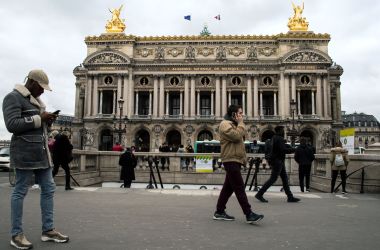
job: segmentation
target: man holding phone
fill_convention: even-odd
[[[27,77],[28,79],[25,85],[16,85],[13,91],[8,94],[4,99],[3,104],[3,112],[5,124],[9,132],[13,133],[11,141],[10,163],[12,168],[16,168],[16,182],[15,187],[11,196],[11,245],[18,249],[29,249],[33,248],[32,243],[28,241],[24,234],[22,226],[23,208],[23,202],[28,190],[30,180],[34,174],[41,188],[41,198],[42,231],[41,240],[61,243],[69,241],[69,237],[62,234],[55,230],[53,220],[53,214],[54,210],[53,201],[55,186],[51,169],[52,164],[47,141],[47,126],[56,120],[57,114],[45,112],[45,106],[39,97],[44,93],[44,90],[50,90],[48,77],[43,70],[31,70]]]
[[[235,219],[233,216],[228,215],[225,211],[228,200],[234,192],[246,218],[246,223],[254,223],[260,221],[264,216],[253,212],[247,198],[245,191],[245,187],[241,173],[241,166],[246,164],[246,155],[244,141],[246,133],[243,121],[243,114],[242,107],[238,105],[230,105],[224,118],[219,127],[221,151],[221,157],[226,173],[225,181],[219,196],[215,212],[213,218],[215,220],[224,220],[231,221]]]

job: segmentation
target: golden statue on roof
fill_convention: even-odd
[[[124,31],[126,27],[124,23],[124,19],[120,19],[120,14],[123,7],[123,5],[121,5],[120,8],[111,10],[109,10],[112,14],[112,19],[108,21],[107,20],[106,29],[107,33],[119,33],[124,32]]]
[[[309,23],[307,22],[305,17],[302,17],[302,15],[304,8],[304,2],[302,3],[302,7],[297,5],[296,5],[292,2],[294,13],[293,17],[289,18],[288,26],[291,32],[292,31],[307,31],[308,29],[308,25]]]

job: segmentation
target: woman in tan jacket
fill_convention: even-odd
[[[331,187],[331,193],[334,193],[335,183],[338,175],[338,171],[340,174],[342,182],[342,194],[346,194],[346,179],[347,173],[346,175],[347,166],[349,162],[348,153],[348,151],[342,147],[342,144],[339,140],[336,144],[336,147],[331,149],[330,156],[331,168],[332,172]]]

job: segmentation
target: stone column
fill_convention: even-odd
[[[223,117],[227,112],[227,95],[226,82],[226,78],[224,75],[222,78],[222,112],[221,116]]]
[[[291,76],[291,81],[292,89],[291,100],[296,100],[296,78],[293,74],[293,76]]]
[[[228,106],[232,105],[231,104],[231,90],[228,90]]]
[[[86,116],[91,116],[91,107],[92,91],[92,87],[93,77],[95,76],[89,76],[88,79],[87,83],[85,96],[86,100]]]
[[[185,80],[184,89],[185,87],[184,92],[184,117],[188,117],[189,115],[189,78],[190,77],[186,76]]]
[[[263,93],[260,89],[260,116],[261,116],[265,115],[263,113]]]
[[[311,90],[312,98],[311,97],[312,105],[312,115],[315,115],[315,90]]]
[[[75,117],[76,119],[80,119],[81,118],[80,115],[80,84],[81,86],[80,82],[76,81],[75,86],[76,86],[75,97]]]
[[[194,77],[191,77],[191,91],[190,96],[191,100],[190,111],[190,115],[193,119],[195,116],[195,112],[196,102],[195,97],[196,99],[195,94],[195,81]]]
[[[332,106],[331,101],[332,103],[331,96],[331,86],[329,81],[327,80],[329,79],[325,79],[325,80],[327,83],[327,103],[328,117],[331,118],[332,116],[332,110],[331,108]]]
[[[183,112],[183,93],[184,92],[180,91],[180,116],[182,116]]]
[[[336,84],[336,104],[337,116],[337,120],[340,121],[342,120],[341,115],[341,99],[340,86],[340,82]]]
[[[169,91],[166,91],[166,110],[165,115],[168,116],[169,114]]]
[[[328,102],[327,95],[328,97],[327,88],[327,82],[325,77],[323,76],[321,76],[322,83],[323,87],[323,112],[324,110],[323,114],[325,119],[327,119],[329,117],[328,110]]]
[[[116,90],[113,90],[113,113],[111,114],[115,115],[117,111],[117,101]]]
[[[211,93],[211,116],[214,116],[214,90],[212,90]]]
[[[130,67],[129,72],[129,81],[128,79],[129,87],[129,105],[128,116],[131,117],[134,113],[134,84],[135,84],[134,82],[132,69]]]
[[[165,100],[164,83],[164,78],[162,77],[160,77],[160,95],[159,100],[160,104],[159,107],[159,116],[160,118],[164,117],[164,116],[165,108],[164,110],[165,104]]]
[[[123,94],[122,93],[122,76],[120,75],[118,76],[117,89],[117,99],[118,101],[121,97],[122,99]],[[118,116],[120,115],[120,111],[119,106],[117,110],[117,114]]]
[[[273,92],[274,102],[274,116],[277,116],[277,92],[275,91]]]
[[[103,90],[100,90],[100,103],[99,107],[100,105],[99,110],[99,114],[102,114],[103,102]]]
[[[220,76],[216,76],[216,86],[215,97],[216,101],[215,110],[215,115],[216,117],[220,117],[221,115],[221,100],[220,83]]]
[[[242,107],[243,115],[246,115],[246,110],[245,105],[246,107],[245,102],[246,104],[245,97],[245,91],[242,91]]]
[[[286,115],[285,109],[286,111],[285,96],[285,77],[283,69],[280,72],[279,87],[278,85],[279,94],[278,98],[279,106],[279,110],[280,116],[284,119]]]
[[[301,115],[301,109],[300,102],[301,104],[300,94],[300,90],[297,91],[297,97],[298,95],[297,99],[298,98],[297,102],[298,108],[298,115]]]
[[[158,78],[156,75],[154,78],[153,96],[153,117],[156,118],[158,117],[158,106],[159,108],[158,102],[158,98],[159,94],[158,89]]]
[[[256,117],[256,119],[259,115],[259,104],[258,99],[259,101],[258,97],[259,99],[258,90],[258,80],[257,76],[254,76],[254,98],[253,96],[254,104],[253,106],[254,110],[254,117]]]
[[[149,114],[147,115],[151,116],[152,114],[152,92],[153,91],[149,90]]]
[[[252,77],[250,76],[248,76],[247,83],[247,112],[246,114],[248,118],[252,117]]]
[[[317,114],[321,119],[322,115],[322,92],[321,77],[319,74],[317,77],[316,86],[317,84],[316,95],[316,112]]]
[[[200,92],[201,91],[197,90],[197,114],[195,115],[199,116],[200,114]]]
[[[284,103],[285,113],[286,117],[289,117],[290,115],[290,97],[289,80],[289,76],[285,76],[285,84],[284,88],[285,87],[284,91],[285,95],[284,101],[283,105]]]
[[[98,112],[98,78],[100,77],[96,76],[94,78],[93,92],[92,90],[93,94],[93,101],[92,106],[93,104],[93,110],[92,114],[93,116],[97,116]]]
[[[123,101],[124,99],[123,108],[123,112],[124,112],[123,116],[128,116],[129,100],[129,81],[127,77],[127,75],[122,75],[123,93]]]

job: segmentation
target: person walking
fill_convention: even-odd
[[[336,147],[331,149],[330,156],[330,160],[332,173],[331,186],[331,193],[333,193],[335,188],[335,184],[339,171],[342,182],[342,194],[346,194],[346,185],[347,173],[346,175],[347,167],[349,162],[348,151],[342,147],[342,144],[339,140],[336,144]]]
[[[70,142],[67,132],[63,132],[62,134],[59,134],[55,136],[55,141],[53,149],[53,162],[54,166],[53,171],[53,177],[55,177],[58,172],[60,166],[64,169],[65,173],[65,190],[73,190],[73,188],[71,188],[70,179],[71,176],[70,171],[69,163],[73,160],[72,152],[73,148],[73,146]]]
[[[124,181],[124,188],[130,188],[131,186],[132,181],[135,180],[135,174],[134,170],[137,164],[136,158],[133,154],[130,148],[127,148],[125,152],[120,156],[119,161],[119,165],[121,166],[121,170],[120,179]]]
[[[11,167],[16,169],[16,180],[15,187],[11,195],[11,239],[10,244],[16,248],[21,249],[31,249],[34,245],[25,237],[22,225],[23,215],[23,207],[24,199],[28,191],[28,187],[34,174],[41,188],[41,194],[40,198],[42,221],[42,231],[41,240],[62,243],[69,241],[69,237],[55,230],[54,223],[54,199],[55,185],[52,175],[51,167],[52,165],[50,153],[48,147],[48,140],[47,127],[57,118],[56,114],[45,112],[46,107],[39,97],[44,93],[44,90],[51,90],[48,78],[45,72],[41,70],[31,70],[28,75],[25,85],[16,85],[13,91],[5,96],[2,107],[5,124],[8,131],[13,134],[11,139],[10,156],[10,163]]]
[[[306,178],[306,191],[310,193],[310,181],[311,165],[315,158],[314,154],[313,149],[312,147],[306,144],[306,138],[302,137],[300,139],[300,144],[297,148],[295,152],[294,157],[295,161],[298,163],[299,167],[299,183],[301,192],[304,192],[304,181]]]
[[[255,198],[262,202],[269,202],[263,196],[266,191],[274,184],[279,176],[280,176],[283,184],[283,188],[287,196],[287,202],[299,202],[301,199],[294,197],[290,189],[289,185],[288,178],[285,168],[285,155],[295,152],[292,147],[286,145],[284,137],[284,126],[277,126],[275,129],[275,134],[271,140],[271,150],[269,159],[268,163],[272,169],[270,178],[267,180],[260,190],[256,193]]]
[[[216,209],[213,218],[215,220],[222,220],[231,221],[235,219],[234,217],[227,214],[225,210],[227,202],[234,192],[246,218],[246,223],[254,223],[259,221],[264,218],[264,215],[254,213],[251,209],[251,206],[248,201],[243,180],[241,173],[241,166],[246,164],[246,154],[244,142],[245,134],[246,136],[245,126],[243,122],[243,114],[242,107],[238,105],[230,105],[224,119],[220,124],[219,129],[221,149],[221,157],[226,173],[225,181],[217,202]]]

